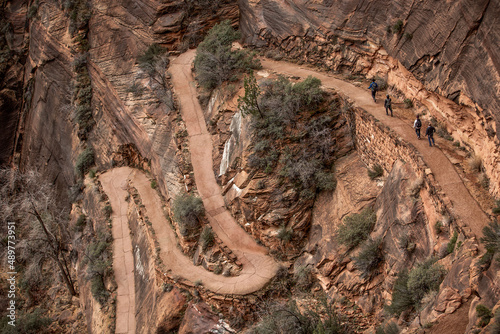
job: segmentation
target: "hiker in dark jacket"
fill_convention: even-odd
[[[426,135],[428,138],[430,148],[431,147],[434,145],[435,145],[433,137],[434,131],[435,133],[435,129],[430,123],[426,130]],[[432,140],[432,145],[431,143]]]
[[[370,89],[371,89],[372,93],[372,97],[375,103],[376,101],[376,96],[375,96],[378,89],[378,85],[375,81],[375,79],[372,79],[372,81],[369,87],[367,88]]]
[[[388,115],[388,111],[389,109],[391,113],[391,117],[393,117],[392,103],[391,99],[389,95],[385,96],[387,97],[384,102],[385,109],[386,111],[386,115]]]
[[[422,124],[420,118],[419,120],[419,115],[417,115],[413,126],[414,128],[418,139],[420,139],[420,131]]]

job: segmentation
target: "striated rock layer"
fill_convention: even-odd
[[[282,1],[278,0],[264,1],[240,0],[241,26],[247,44],[276,48],[291,58],[309,62],[338,71],[346,70],[370,76],[378,75],[386,79],[409,98],[422,102],[429,110],[431,115],[444,123],[455,139],[470,147],[483,158],[485,170],[491,178],[490,190],[496,195],[500,194],[500,175],[497,167],[500,162],[499,142],[500,100],[500,63],[499,34],[500,4],[496,1],[458,1],[452,2],[418,1],[392,1],[380,0],[365,2],[355,0],[347,1],[308,1],[302,0]]]

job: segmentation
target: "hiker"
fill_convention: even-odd
[[[426,135],[428,138],[430,148],[431,147],[434,145],[435,146],[433,135],[435,131],[435,129],[430,123],[426,130]],[[432,140],[432,145],[431,143]]]
[[[370,89],[371,89],[372,93],[372,97],[375,103],[376,101],[376,96],[375,96],[378,89],[378,85],[375,81],[375,79],[372,79],[372,81],[369,87],[367,88]]]
[[[414,128],[418,139],[420,139],[420,131],[422,124],[420,118],[419,120],[419,115],[417,115],[413,126]]]
[[[391,99],[389,95],[386,95],[387,98],[385,99],[384,104],[386,112],[386,115],[388,115],[388,111],[389,109],[391,113],[391,117],[393,117],[393,112],[391,103]]]

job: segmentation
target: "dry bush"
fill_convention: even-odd
[[[482,166],[482,160],[480,156],[474,154],[469,158],[467,162],[469,167],[472,172],[481,172]]]

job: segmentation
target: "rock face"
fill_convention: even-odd
[[[404,92],[406,96],[421,102],[429,100],[425,105],[433,116],[444,121],[455,139],[470,145],[485,161],[485,168],[492,181],[489,189],[495,194],[500,194],[500,176],[496,170],[500,160],[498,148],[500,136],[498,131],[500,123],[499,65],[500,51],[496,48],[500,35],[497,29],[491,29],[500,23],[500,4],[492,0],[447,2],[423,1],[417,2],[380,0],[364,3],[356,0],[339,2],[291,0],[254,1],[240,0],[241,26],[246,42],[253,45],[275,48],[291,58],[313,63],[332,70],[355,72],[370,76],[378,75],[387,79],[389,84]],[[429,96],[435,93],[441,97]]]

